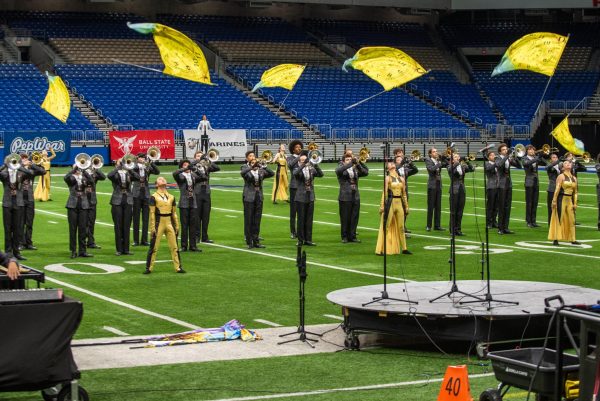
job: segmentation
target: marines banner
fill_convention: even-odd
[[[209,149],[216,148],[219,152],[219,156],[221,160],[244,159],[247,149],[246,130],[242,129],[216,129],[208,132],[209,140]],[[201,144],[200,139],[201,135],[200,131],[192,129],[183,130],[185,155],[188,158],[192,158],[195,152],[200,149]]]

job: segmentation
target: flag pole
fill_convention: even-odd
[[[287,99],[291,92],[291,90],[288,91],[288,92],[281,103],[280,102],[278,110],[277,112],[281,111],[282,107],[284,106],[285,102]]]
[[[382,94],[386,92],[386,90],[384,90],[380,92],[367,98],[353,104],[344,108],[344,111],[346,111],[355,107]]]
[[[581,104],[585,101],[586,98],[584,97],[566,116],[567,119],[579,106]]]
[[[25,99],[29,101],[38,107],[42,108],[41,107],[41,105],[36,102],[30,97],[24,94],[19,90],[15,89],[12,90],[15,92]]]
[[[543,101],[543,100],[548,88],[553,76],[554,75],[551,75],[548,80],[544,89],[543,93],[539,102],[534,113],[534,116],[536,116]]]
[[[156,72],[163,73],[163,71],[156,69],[139,65],[122,61],[118,59],[112,59],[112,61],[125,65],[132,66],[139,68]]]

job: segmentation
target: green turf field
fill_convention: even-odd
[[[47,270],[48,286],[65,288],[67,295],[83,301],[85,313],[77,338],[113,337],[103,326],[109,326],[134,336],[187,330],[189,326],[215,327],[235,318],[253,329],[268,327],[253,320],[262,319],[289,327],[297,324],[297,273],[295,267],[296,242],[289,237],[288,204],[265,203],[261,231],[266,249],[246,250],[243,234],[242,180],[239,174],[239,165],[222,165],[222,171],[212,175],[212,210],[209,234],[215,244],[201,244],[202,253],[182,253],[182,263],[188,274],[174,274],[165,240],[156,258],[167,262],[157,263],[153,275],[142,275],[147,247],[132,247],[133,256],[116,257],[109,201],[112,190],[109,181],[99,182],[96,239],[102,250],[90,250],[94,258],[69,260],[68,231],[65,206],[68,192],[61,176],[52,176],[52,202],[37,203],[33,239],[38,251],[24,251],[29,266]],[[449,358],[435,353],[378,349],[368,352],[344,352],[333,354],[141,368],[86,371],[82,382],[95,400],[205,400],[419,381],[415,384],[398,387],[295,397],[307,400],[428,400],[437,398],[439,383],[427,383],[428,378],[441,378],[446,365],[466,362],[466,355],[452,354]],[[500,236],[495,231],[490,232],[491,263],[494,279],[527,280],[557,282],[600,288],[600,234],[597,230],[596,174],[580,174],[577,238],[583,245],[552,247],[547,239],[546,216],[546,175],[542,172],[538,222],[542,227],[530,230],[525,224],[523,173],[513,172],[513,204],[510,227],[517,234]],[[341,244],[337,200],[338,186],[333,164],[324,164],[325,178],[317,179],[314,232],[316,247],[308,248],[307,324],[340,322],[324,315],[340,315],[340,309],[326,301],[326,293],[343,288],[381,283],[382,261],[374,252],[379,220],[378,208],[381,195],[382,166],[371,162],[371,175],[360,180],[361,204],[359,231],[360,244]],[[410,213],[407,224],[412,233],[408,243],[413,255],[391,256],[387,261],[393,283],[403,278],[419,281],[448,280],[448,232],[425,232],[427,175],[422,164],[417,164],[422,171],[409,179]],[[465,236],[457,239],[458,251],[458,279],[478,279],[480,275],[480,247],[484,234],[485,213],[482,168],[467,176],[467,200],[463,225]],[[491,376],[471,380],[473,396],[496,382]],[[444,174],[442,226],[448,227],[448,179]],[[37,400],[38,394],[0,394],[0,399]],[[109,274],[90,264],[112,265],[121,268],[121,272]],[[486,373],[487,369],[471,359],[470,374]],[[161,166],[162,172],[171,183],[174,166]],[[162,315],[158,317],[130,309],[128,304]],[[62,265],[72,269],[72,273],[59,273],[51,270]],[[264,190],[270,194],[273,182],[268,180]],[[66,173],[66,169],[53,168],[53,174]],[[525,399],[517,393],[514,399]]]

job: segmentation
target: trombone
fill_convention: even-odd
[[[541,149],[537,150],[536,153],[541,153],[545,156],[549,156],[552,153],[556,153],[560,150],[559,149],[555,147],[551,147],[549,144],[545,144],[543,145],[542,145]]]
[[[574,157],[573,160],[576,160],[581,161],[584,163],[590,163],[592,160],[591,154],[587,151],[583,153],[581,157]],[[600,159],[600,154],[599,157]]]

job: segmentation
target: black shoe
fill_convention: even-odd
[[[515,232],[511,230],[505,229],[507,230],[503,230],[504,234],[514,234]]]
[[[133,253],[129,251],[126,251],[121,254],[125,255],[133,255]]]
[[[95,244],[90,244],[92,245],[88,245],[87,248],[92,249],[101,249],[101,247],[99,245]]]
[[[426,231],[429,232],[431,231],[431,227],[426,227]]]
[[[580,226],[578,225],[582,224],[576,221],[574,224],[576,226]]]
[[[254,246],[251,244],[247,244],[247,248],[250,249],[252,249]]]
[[[93,257],[93,255],[86,252],[82,252],[84,253],[79,253],[78,257],[90,258],[88,257]]]
[[[306,246],[316,246],[316,244],[314,242],[310,241],[305,241],[304,244]]]
[[[24,249],[29,250],[37,250],[38,248],[32,245],[27,245],[29,246],[25,246]]]
[[[27,260],[27,258],[26,258],[20,254],[16,254],[14,257],[19,260]]]
[[[210,239],[204,239],[206,240],[202,240],[202,242],[207,243],[214,243],[214,241]]]
[[[146,268],[143,273],[144,274],[151,274],[151,270],[150,270],[147,268]]]
[[[151,244],[149,242],[145,241],[140,244],[143,246],[148,246]]]
[[[559,246],[559,244],[558,240],[554,240],[553,243],[554,246]]]
[[[413,253],[408,250],[404,250],[403,249],[402,254],[410,255]]]
[[[194,247],[195,248],[190,248],[189,251],[192,252],[202,252],[202,250],[198,248]]]
[[[446,229],[442,227],[435,227],[434,230],[437,231],[445,231]]]
[[[120,256],[123,254],[121,252],[117,251],[116,253],[115,251],[115,256]]]
[[[465,236],[465,235],[462,231],[458,231],[454,234],[457,236]]]
[[[581,243],[577,241],[572,241],[571,244],[576,245],[581,245]]]
[[[404,231],[404,232],[409,234],[412,233],[411,231],[405,228]]]
[[[348,240],[346,238],[342,238],[341,242],[344,243],[348,243]]]
[[[501,235],[505,234],[504,233],[504,231],[502,230],[498,230],[498,234]]]
[[[136,247],[140,245],[139,244],[138,242],[134,242],[133,241],[132,246]]]
[[[527,227],[530,228],[534,228],[532,224],[528,223],[527,222]]]
[[[277,204],[277,202],[275,201],[273,201],[273,204]]]
[[[265,246],[257,242],[258,243],[256,243],[252,246],[255,248],[265,248]]]
[[[290,234],[290,238],[292,239],[296,239],[297,238],[297,234],[293,232]],[[600,230],[600,225],[599,228]]]
[[[184,274],[187,272],[182,268],[180,268],[180,269],[175,272],[177,273]]]
[[[350,240],[350,242],[357,243],[361,243],[361,240],[357,239],[358,238],[354,238]]]
[[[73,259],[75,259],[77,257],[77,253],[75,252],[71,252],[70,258]]]
[[[188,251],[187,247],[181,247],[179,250],[179,252],[186,252]]]
[[[532,225],[535,229],[536,228],[541,226],[536,223],[532,223]]]

